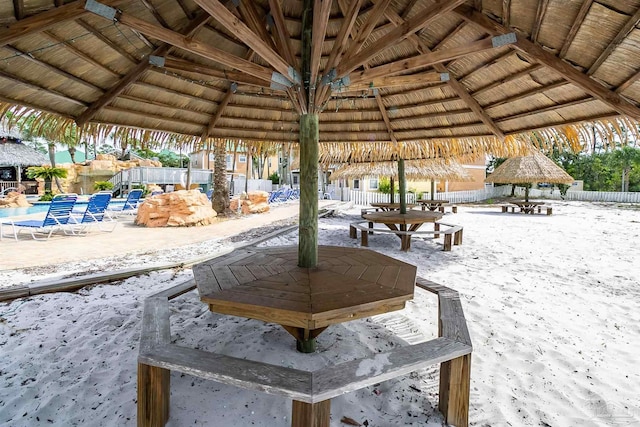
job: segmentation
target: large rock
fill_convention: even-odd
[[[250,214],[268,212],[270,208],[268,202],[269,193],[262,191],[252,191],[254,192],[244,193],[238,198],[231,199],[230,208],[233,211],[238,211],[238,204],[243,214]]]
[[[151,227],[193,226],[206,225],[213,223],[217,214],[213,209],[209,200],[206,195],[196,190],[188,191],[183,190],[157,195],[151,198],[148,198],[139,206],[135,224]]]
[[[0,208],[7,208],[26,207],[30,207],[32,206],[27,200],[25,195],[15,192],[8,192],[5,198],[0,199]]]

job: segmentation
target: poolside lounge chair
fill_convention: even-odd
[[[77,199],[77,194],[58,194],[52,200],[49,209],[44,219],[40,220],[29,220],[0,222],[0,241],[4,236],[3,226],[12,225],[13,237],[17,242],[19,232],[23,230],[30,230],[33,239],[38,240],[45,240],[49,238],[54,231],[59,230],[63,231],[71,216],[71,212]],[[36,234],[45,234],[45,238],[36,237]]]
[[[106,191],[96,193],[91,196],[85,210],[78,212],[73,210],[64,230],[65,232],[69,231],[70,234],[79,235],[87,234],[92,225],[97,225],[100,231],[113,231],[118,223],[106,214],[106,210],[110,202],[112,194]],[[110,229],[103,226],[108,222],[113,224]]]
[[[106,211],[107,215],[111,218],[117,218],[124,214],[134,215],[137,214],[138,205],[143,194],[143,189],[134,189],[129,192],[126,200],[123,204],[115,205],[111,204],[107,207]]]

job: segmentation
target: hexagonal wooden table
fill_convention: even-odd
[[[315,350],[315,338],[330,325],[402,309],[407,301],[413,298],[417,270],[414,266],[367,249],[324,246],[318,247],[318,264],[316,268],[302,268],[297,266],[298,246],[240,249],[228,255],[194,265],[193,272],[201,300],[209,305],[210,310],[217,313],[244,317],[279,324],[296,338],[298,351],[311,352]]]

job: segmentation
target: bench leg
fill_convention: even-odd
[[[137,427],[163,427],[168,420],[169,416],[170,382],[170,371],[166,369],[138,363],[137,415]]]
[[[547,210],[546,214],[549,215],[553,214],[552,213],[552,208],[550,207],[545,208],[547,209]]]
[[[462,243],[463,231],[461,230],[454,232],[454,245],[461,245]]]
[[[470,383],[470,371],[471,355],[470,354],[445,362],[441,363],[440,372],[439,409],[444,416],[446,423],[459,427],[468,427],[468,422]]]
[[[366,247],[368,247],[368,232],[363,230],[362,232],[361,230],[361,246]]]
[[[438,209],[440,213],[444,213],[445,212],[445,208],[443,206],[439,206],[441,207],[438,207]]]
[[[369,222],[368,225],[369,229],[370,229],[368,233],[371,234],[373,234],[373,222]]]
[[[507,213],[508,211],[508,207],[506,206],[501,206],[501,209],[502,213]]]
[[[440,224],[436,223],[434,223],[434,231],[436,231],[436,232],[440,230]],[[438,233],[434,233],[434,239],[435,239],[439,238],[440,234]]]
[[[330,399],[311,404],[293,400],[292,405],[292,418],[291,427],[330,427]]]
[[[443,251],[451,251],[452,245],[452,236],[450,233],[446,233],[444,237],[444,244]]]
[[[349,229],[350,237],[350,238],[355,239],[357,238],[357,230],[354,226],[350,226],[350,231]]]
[[[457,206],[452,206],[452,213],[457,213]]]

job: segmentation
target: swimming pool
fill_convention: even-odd
[[[10,208],[0,208],[0,218],[6,218],[18,216],[25,215],[40,213],[46,213],[49,208],[49,203],[39,202],[30,207]],[[109,205],[115,205],[124,203],[124,201],[112,201]],[[88,201],[77,201],[75,205],[86,205]]]

